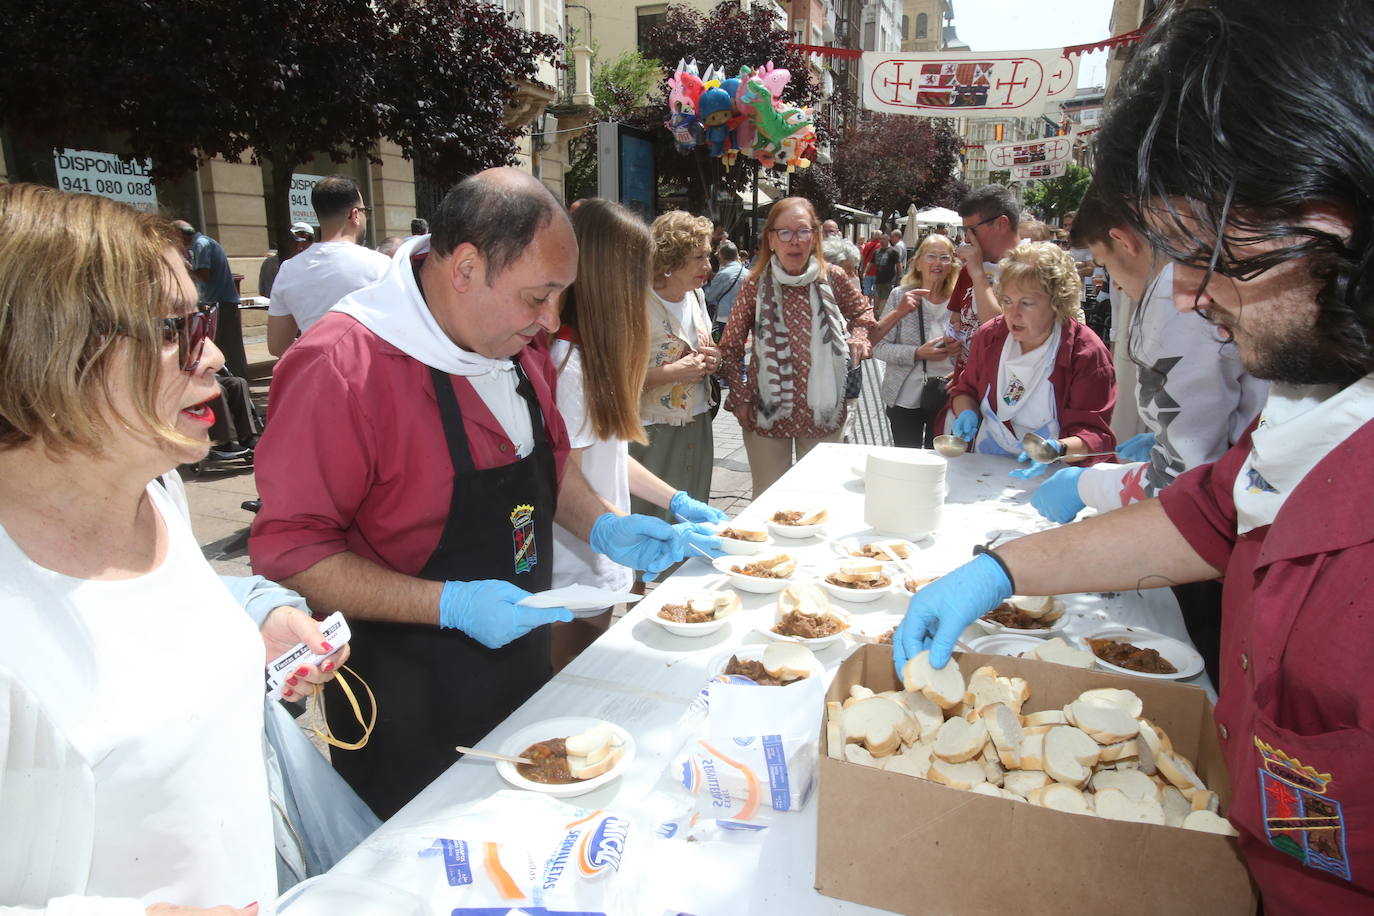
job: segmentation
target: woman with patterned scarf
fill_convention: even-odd
[[[759,252],[748,278],[744,280],[720,342],[721,371],[730,384],[725,407],[739,419],[753,479],[753,494],[755,498],[820,441],[840,442],[845,420],[844,385],[847,355],[857,363],[871,354],[867,333],[874,322],[871,307],[842,267],[827,265],[822,255],[819,223],[810,201],[791,196],[775,203],[764,227]]]

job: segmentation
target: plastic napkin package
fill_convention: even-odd
[[[704,687],[677,725],[679,748],[650,796],[656,837],[690,839],[695,841],[766,830],[778,814],[803,809],[816,781],[816,744],[824,703],[824,682],[815,676],[782,687],[760,686],[746,678],[721,674]]]

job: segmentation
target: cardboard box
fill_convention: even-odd
[[[824,725],[821,732],[816,888],[823,894],[907,914],[1093,914],[1097,916],[1255,913],[1257,899],[1234,838],[1171,827],[1129,823],[1057,811],[953,789],[925,780],[830,758]],[[1166,730],[1176,750],[1196,762],[1197,771],[1227,811],[1231,788],[1215,735],[1211,705],[1203,689],[1165,681],[1110,674],[1003,656],[968,654],[956,658],[966,677],[982,665],[993,665],[1000,675],[1025,677],[1032,693],[1022,713],[1061,707],[1092,687],[1122,687],[1133,691],[1144,701],[1144,715]],[[826,699],[844,700],[855,683],[880,691],[902,688],[893,671],[889,646],[864,646],[839,668]]]

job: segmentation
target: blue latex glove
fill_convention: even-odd
[[[1018,455],[1018,462],[1024,462],[1031,461],[1031,465],[1026,468],[1013,469],[1008,476],[1024,479],[1029,479],[1047,472],[1052,464],[1032,461],[1027,452],[1023,451]],[[1065,451],[1063,444],[1058,439],[1047,439],[1048,444],[1054,449],[1057,455],[1063,455]]]
[[[727,521],[727,517],[725,513],[707,504],[693,498],[685,491],[678,491],[671,499],[669,507],[670,512],[675,516],[686,522],[715,523]]]
[[[1133,462],[1150,460],[1152,450],[1156,440],[1155,434],[1146,432],[1132,437],[1119,445],[1116,450],[1116,454],[1124,461]]]
[[[704,523],[689,522],[677,524],[672,526],[681,539],[681,558],[700,555],[693,547],[698,548],[713,558],[725,555],[721,541],[714,528]]]
[[[975,439],[980,422],[979,415],[974,410],[966,409],[955,418],[951,428],[952,434],[970,443]]]
[[[1067,467],[1058,471],[1043,483],[1032,496],[1032,505],[1046,518],[1054,522],[1062,524],[1072,521],[1077,514],[1086,507],[1079,494],[1078,485],[1079,478],[1086,468],[1079,467]]]
[[[659,572],[683,558],[686,543],[682,534],[660,518],[641,515],[618,516],[613,513],[605,513],[596,520],[590,532],[589,542],[593,550],[624,566],[645,571],[645,580],[652,580]]]
[[[931,666],[941,668],[947,663],[957,640],[964,628],[1011,596],[1011,584],[998,562],[988,555],[980,556],[929,584],[913,595],[904,618],[893,636],[893,659],[899,679],[906,660],[929,648]]]
[[[568,622],[574,617],[565,607],[539,608],[518,606],[517,602],[529,596],[529,592],[503,580],[445,581],[440,600],[440,628],[459,629],[489,648],[499,648],[526,634],[536,627],[555,622]]]

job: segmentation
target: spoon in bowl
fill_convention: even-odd
[[[1027,433],[1020,441],[1027,456],[1037,463],[1048,464],[1064,460],[1070,456],[1058,452],[1050,440],[1033,433]],[[1075,460],[1079,458],[1096,457],[1116,454],[1114,450],[1110,451],[1082,454],[1072,456]]]

